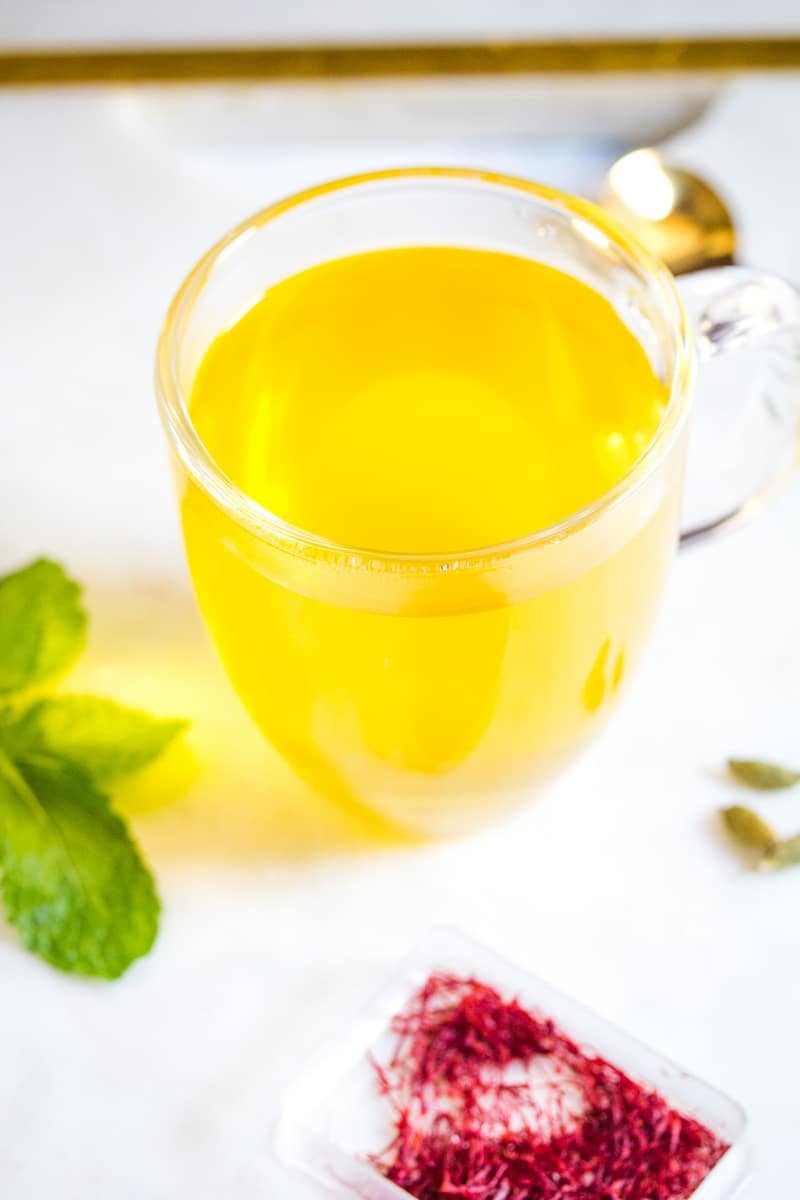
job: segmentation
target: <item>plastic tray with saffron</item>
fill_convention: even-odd
[[[410,1193],[386,1179],[369,1159],[392,1141],[392,1116],[388,1105],[380,1096],[371,1060],[385,1061],[392,1042],[391,1021],[431,974],[439,972],[478,979],[550,1018],[571,1038],[606,1059],[637,1082],[659,1093],[671,1106],[703,1123],[730,1147],[692,1195],[691,1200],[728,1200],[739,1192],[747,1179],[746,1120],[742,1108],[732,1099],[535,976],[519,968],[460,932],[449,928],[435,928],[400,964],[397,970],[344,1031],[318,1054],[287,1091],[275,1137],[275,1150],[283,1161],[311,1176],[334,1195],[372,1200],[409,1200]]]

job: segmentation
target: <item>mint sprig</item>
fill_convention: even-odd
[[[160,907],[154,882],[122,818],[114,812],[104,788],[156,759],[187,726],[184,721],[159,719],[107,699],[81,695],[57,695],[27,700],[19,694],[64,670],[83,647],[87,623],[79,586],[55,563],[41,559],[0,580],[0,828],[0,897],[7,917],[29,949],[63,971],[115,979],[152,947],[157,932]]]

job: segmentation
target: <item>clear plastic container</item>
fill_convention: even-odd
[[[747,1178],[746,1119],[742,1109],[735,1101],[533,975],[517,967],[455,929],[436,928],[418,945],[349,1026],[314,1059],[287,1091],[275,1138],[275,1149],[281,1159],[316,1179],[335,1195],[370,1200],[409,1200],[410,1193],[386,1180],[368,1161],[368,1154],[379,1152],[391,1139],[391,1115],[387,1104],[378,1095],[369,1055],[383,1061],[393,1040],[388,1023],[433,971],[471,975],[553,1018],[574,1040],[594,1050],[642,1084],[655,1089],[677,1109],[698,1119],[731,1146],[696,1191],[691,1200],[727,1200],[737,1194]]]

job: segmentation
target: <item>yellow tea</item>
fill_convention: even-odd
[[[608,301],[582,282],[541,263],[498,252],[442,247],[380,250],[323,263],[275,285],[207,350],[194,381],[189,410],[196,430],[220,468],[244,493],[288,524],[340,546],[384,557],[416,555],[455,555],[501,545],[555,525],[605,494],[625,476],[653,439],[669,399],[640,345]],[[530,779],[557,764],[601,718],[645,639],[674,542],[675,497],[642,516],[600,555],[547,579],[531,567],[529,595],[507,594],[500,574],[465,572],[463,586],[432,573],[389,608],[312,587],[300,566],[294,578],[280,577],[193,487],[182,502],[187,548],[200,603],[235,686],[258,724],[302,774],[331,795],[367,800],[409,825],[446,829],[452,813],[490,816],[494,789]]]

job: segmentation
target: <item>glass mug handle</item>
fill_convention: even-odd
[[[691,432],[681,538],[682,545],[697,541],[755,517],[791,476],[800,452],[800,291],[778,277],[747,268],[729,266],[695,272],[678,279],[678,286],[694,330],[700,369]]]

